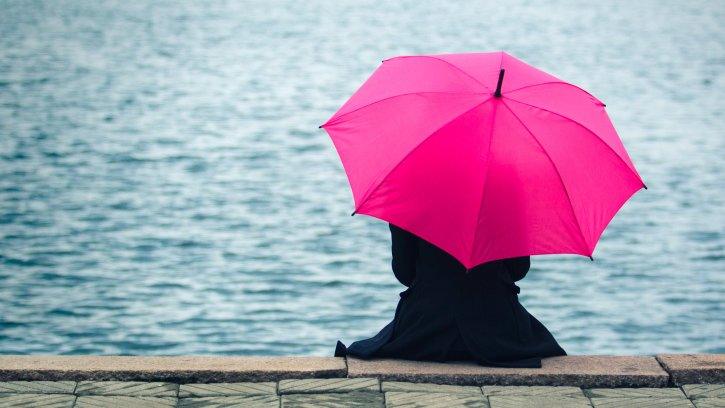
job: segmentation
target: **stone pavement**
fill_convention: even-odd
[[[20,381],[0,382],[0,407],[276,407],[485,407],[496,408],[519,407],[559,407],[564,408],[595,407],[674,407],[725,407],[725,384],[686,384],[679,387],[657,388],[599,388],[585,389],[569,386],[463,386],[381,381],[375,378],[335,378],[331,379],[295,379],[276,382],[255,382],[200,384],[180,384],[164,382],[74,381],[51,382],[43,381]]]
[[[680,355],[623,357],[613,356],[570,356],[545,359],[541,369],[511,369],[483,367],[467,363],[432,363],[395,360],[370,360],[312,357],[106,357],[0,356],[0,407],[350,407],[613,407],[725,407],[725,355]]]

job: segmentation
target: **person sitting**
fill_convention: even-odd
[[[354,342],[348,347],[338,340],[334,355],[340,357],[346,355],[365,359],[376,358],[390,358],[427,361],[475,361],[482,366],[541,368],[541,358],[566,354],[548,330],[518,302],[520,289],[515,283],[525,277],[530,267],[530,256],[491,261],[468,270],[451,255],[432,244],[390,223],[392,244],[392,269],[395,277],[408,288],[401,292],[393,320],[374,337]]]

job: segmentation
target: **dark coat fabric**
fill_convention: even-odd
[[[360,358],[392,358],[431,361],[476,361],[483,366],[541,368],[541,358],[566,354],[547,329],[518,302],[519,287],[515,283],[526,275],[530,266],[529,256],[488,262],[466,271],[465,267],[449,254],[424,240],[390,223],[392,243],[392,269],[397,279],[408,288],[401,293],[393,320],[372,338],[354,342],[348,347],[338,341],[334,356],[348,355]]]

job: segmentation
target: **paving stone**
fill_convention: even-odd
[[[639,398],[591,398],[592,403],[595,408],[603,407],[604,408],[658,408],[662,407],[673,408],[693,408],[692,404],[687,398],[655,398],[641,397]]]
[[[700,408],[725,408],[725,398],[701,398],[693,400],[695,407]]]
[[[464,386],[424,383],[414,383],[390,381],[383,381],[381,387],[383,392],[425,392],[448,393],[461,393],[481,395],[481,390],[479,387],[471,386]]]
[[[279,397],[275,395],[255,395],[253,396],[248,395],[244,396],[209,397],[195,398],[181,398],[178,405],[181,408],[223,408],[241,407],[248,408],[276,408],[280,406]]]
[[[320,393],[336,393],[358,391],[363,391],[380,392],[380,384],[378,379],[374,378],[357,378],[353,379],[343,378],[335,378],[333,379],[302,379],[284,380],[280,381],[278,389],[280,394]]]
[[[690,398],[696,399],[697,398],[725,398],[725,384],[686,384],[681,387],[685,394]]]
[[[132,382],[110,381],[99,381],[97,382],[83,381],[78,383],[75,394],[80,395],[106,395],[129,396],[169,397],[176,397],[178,392],[179,384],[159,382]]]
[[[661,363],[665,370],[669,373],[676,384],[692,384],[699,383],[720,384],[725,383],[725,354],[661,354],[656,356],[657,360]]]
[[[200,384],[180,384],[179,394],[179,398],[194,397],[233,396],[252,395],[261,395],[276,394],[277,390],[277,385],[273,382],[246,382],[242,383],[222,383]]]
[[[160,408],[175,407],[177,402],[176,398],[167,397],[121,396],[104,396],[90,395],[88,396],[80,396],[76,401],[74,408]]]
[[[9,355],[0,357],[0,381],[19,380],[43,380],[78,381],[83,380],[170,381],[188,383],[206,383],[256,381],[277,381],[281,379],[300,378],[322,378],[345,377],[347,373],[345,359],[340,357],[301,357],[221,356],[27,356]]]
[[[7,382],[0,382],[0,393],[21,393],[44,394],[48,393],[55,394],[72,394],[76,386],[76,383],[72,381],[9,381]]]
[[[491,408],[591,408],[591,406],[586,398],[557,397],[527,396],[491,396],[488,397]]]
[[[444,408],[462,407],[481,408],[488,408],[489,404],[483,395],[479,392],[478,394],[468,393],[452,393],[430,392],[385,392],[385,402],[387,408],[415,408],[419,407]]]
[[[366,360],[348,357],[348,376],[352,378],[363,377],[375,377],[390,381],[427,382],[460,385],[478,385],[487,384],[510,385],[563,385],[592,388],[597,387],[663,387],[668,384],[669,376],[653,357],[643,356],[560,356],[542,359],[542,368],[510,368],[482,366],[472,362],[455,362],[443,363],[388,359]]]
[[[585,394],[590,397],[615,398],[686,398],[685,394],[678,388],[615,388],[611,389],[601,388],[596,389],[589,389],[585,391]]]
[[[314,394],[289,394],[281,396],[281,408],[337,408],[360,407],[370,408],[371,407],[383,407],[383,393],[363,392],[352,392],[350,393],[336,393]]]
[[[495,395],[514,396],[535,396],[570,397],[584,397],[584,394],[580,388],[568,386],[484,386],[482,388],[484,395],[489,396]]]
[[[76,398],[74,395],[64,394],[0,394],[0,407],[26,407],[49,408],[68,408],[72,407]]]

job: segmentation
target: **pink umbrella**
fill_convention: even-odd
[[[373,216],[403,228],[450,253],[467,268],[493,260],[537,254],[578,254],[591,257],[599,238],[615,214],[636,191],[645,186],[608,117],[604,103],[577,86],[562,81],[504,52],[408,56],[387,59],[324,125],[339,154],[350,183],[357,213]]]

